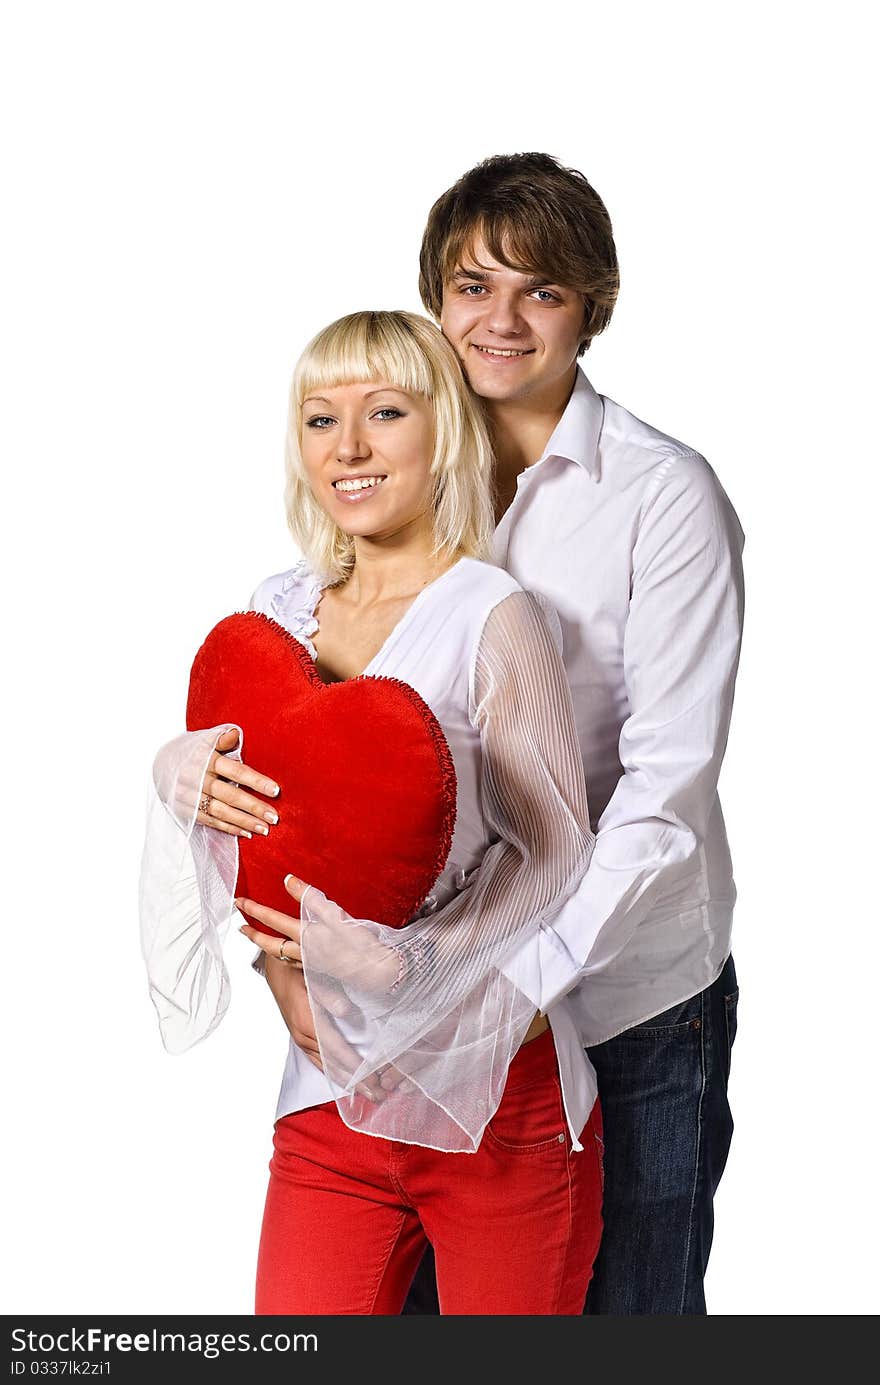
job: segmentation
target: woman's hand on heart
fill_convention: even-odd
[[[285,889],[300,903],[301,929],[295,940],[299,944],[304,931],[309,966],[343,983],[347,989],[376,995],[389,992],[400,977],[401,965],[397,950],[382,940],[380,926],[369,920],[354,919],[316,887],[309,885],[294,875],[285,877]]]
[[[359,1065],[359,1057],[335,1024],[325,1025],[323,1031],[324,1052],[319,1048],[313,1012],[302,972],[302,958],[300,946],[301,920],[242,897],[235,900],[236,907],[284,936],[276,939],[246,923],[239,931],[263,950],[267,957],[266,977],[293,1040],[313,1065],[323,1071],[326,1059],[331,1071],[348,1073]],[[387,1064],[381,1071],[368,1075],[357,1085],[356,1090],[373,1102],[382,1101],[402,1082],[402,1074]],[[320,1006],[331,1020],[343,1020],[352,1007],[339,987],[325,984],[320,986]],[[293,897],[301,897],[293,890],[289,890]]]
[[[275,799],[279,792],[278,785],[269,777],[230,756],[240,741],[238,731],[234,727],[220,735],[201,787],[197,822],[234,836],[268,835],[271,826],[279,822],[276,810],[254,795],[259,793]]]
[[[283,935],[276,938],[247,923],[238,930],[259,947],[270,958],[302,969],[301,934],[301,920],[244,897],[237,897],[234,902],[239,911]]]
[[[247,923],[239,931],[263,950],[269,957],[302,968],[302,934],[304,925],[308,931],[308,951],[310,967],[358,990],[374,994],[388,992],[400,976],[400,962],[397,952],[378,937],[378,926],[367,920],[355,920],[318,889],[289,874],[284,883],[289,894],[300,903],[302,917],[298,919],[244,897],[235,898],[236,909],[283,936],[276,938]]]

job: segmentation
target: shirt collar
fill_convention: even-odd
[[[551,436],[539,462],[554,456],[572,461],[582,467],[596,483],[600,480],[599,442],[603,416],[603,402],[581,369],[578,367],[573,389],[563,414]]]

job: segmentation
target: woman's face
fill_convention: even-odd
[[[434,444],[433,409],[429,400],[381,380],[323,388],[303,399],[301,453],[314,497],[340,529],[351,536],[377,540],[432,529],[432,485],[430,471]]]

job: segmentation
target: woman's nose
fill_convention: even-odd
[[[369,455],[369,447],[366,441],[361,435],[361,431],[355,424],[343,426],[338,437],[337,454],[338,459],[343,462],[352,462],[360,460]]]

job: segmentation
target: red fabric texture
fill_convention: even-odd
[[[552,1035],[547,1031],[520,1049],[511,1065],[503,1099],[475,1154],[447,1153],[366,1135],[346,1127],[332,1102],[290,1114],[277,1121],[258,1262],[256,1314],[398,1315],[428,1239],[434,1247],[441,1314],[580,1315],[602,1232],[602,1122],[597,1102],[581,1137],[583,1152],[573,1153],[565,1120]]]
[[[452,757],[438,721],[414,689],[397,679],[365,676],[325,686],[305,648],[279,624],[258,612],[230,615],[213,628],[195,657],[191,672],[186,725],[191,730],[233,721],[243,729],[245,762],[272,776],[282,790],[274,803],[280,818],[267,837],[239,838],[240,864],[237,892],[293,916],[300,911],[282,884],[289,872],[318,887],[352,915],[400,927],[418,910],[446,863],[455,822],[456,782]]]

